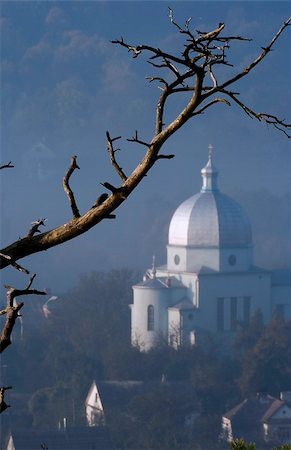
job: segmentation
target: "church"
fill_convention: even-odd
[[[183,202],[173,214],[169,227],[166,265],[157,268],[154,261],[151,269],[147,271],[141,282],[133,286],[133,302],[130,306],[131,310],[131,343],[142,351],[148,351],[160,342],[166,342],[175,348],[184,345],[195,345],[204,332],[224,336],[234,332],[239,323],[247,324],[258,309],[262,312],[264,322],[268,323],[275,312],[285,319],[291,319],[291,270],[270,271],[257,267],[254,262],[254,246],[250,221],[244,209],[234,200],[221,192],[218,187],[218,172],[214,165],[210,146],[207,164],[201,171],[202,179],[201,191]]]

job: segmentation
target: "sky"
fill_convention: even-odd
[[[84,213],[104,190],[100,183],[106,181],[117,183],[116,175],[111,167],[106,149],[106,131],[123,138],[118,142],[121,151],[116,154],[126,172],[131,171],[143,155],[143,149],[126,141],[137,129],[142,140],[150,140],[154,129],[155,106],[159,93],[158,86],[147,82],[146,77],[152,75],[154,70],[144,58],[133,59],[127,51],[110,41],[122,37],[131,44],[146,44],[179,53],[184,43],[167,17],[169,6],[173,9],[176,21],[182,24],[190,17],[193,30],[211,30],[220,22],[225,22],[225,32],[252,38],[252,42],[237,42],[229,52],[229,59],[236,67],[228,69],[231,74],[248,64],[270,40],[290,13],[290,2],[178,1],[61,1],[1,1],[1,163],[12,161],[16,168],[1,173],[1,242],[3,247],[25,235],[32,221],[45,217],[48,230],[71,219],[71,211],[62,187],[62,180],[72,155],[77,155],[81,170],[73,175],[71,182],[80,211]],[[164,152],[176,154],[173,160],[161,160],[117,212],[117,218],[100,224],[84,236],[41,254],[27,258],[23,264],[37,275],[36,288],[50,288],[52,293],[65,290],[76,284],[81,273],[123,267],[144,270],[151,265],[151,258],[154,253],[158,264],[164,264],[168,224],[172,214],[182,201],[200,190],[201,184],[200,170],[206,163],[209,143],[214,146],[214,162],[219,171],[219,186],[222,191],[239,200],[246,209],[255,226],[258,260],[269,267],[290,264],[290,168],[290,141],[281,133],[244,115],[238,108],[217,105],[202,116],[192,120],[166,143]],[[268,112],[290,120],[290,82],[291,68],[290,35],[289,29],[280,39],[274,49],[257,69],[237,85],[241,99],[258,112]],[[10,268],[1,273],[1,285],[16,283],[19,288],[27,283],[23,276]],[[169,104],[168,119],[174,116],[178,104]]]

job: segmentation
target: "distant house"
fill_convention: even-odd
[[[98,450],[112,449],[113,447],[106,428],[74,427],[76,428],[65,428],[58,430],[44,430],[36,429],[18,430],[14,431],[9,434],[6,446],[4,446],[4,450],[37,450],[41,448],[51,450],[87,450],[91,449]]]
[[[246,399],[224,414],[222,418],[222,433],[227,442],[237,438],[243,438],[249,441],[254,441],[258,443],[268,443],[271,445],[280,445],[284,443],[291,443],[291,392],[282,392],[279,399],[273,397],[269,395],[257,394],[255,397]]]
[[[155,393],[163,391],[173,395],[183,404],[181,411],[185,425],[191,425],[193,421],[199,414],[197,410],[197,403],[195,400],[195,391],[193,385],[189,382],[183,381],[167,382],[164,376],[160,382],[156,381],[148,382],[132,380],[116,381],[105,381],[93,382],[88,392],[85,403],[85,409],[87,424],[90,427],[103,427],[106,423],[106,414],[112,410],[124,412],[133,399],[137,397],[146,396],[154,392]]]
[[[105,418],[103,406],[101,400],[97,386],[94,380],[90,388],[85,402],[86,416],[87,425],[90,427],[104,425],[105,423]]]

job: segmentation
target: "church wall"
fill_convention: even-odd
[[[245,321],[246,299],[249,299],[249,317],[253,316],[257,309],[261,309],[265,322],[269,321],[271,316],[270,299],[271,292],[270,289],[270,275],[266,272],[254,274],[239,274],[199,275],[199,323],[201,327],[212,332],[232,330],[235,325],[235,321]]]
[[[220,266],[219,270],[222,272],[237,272],[246,271],[250,270],[253,263],[253,247],[245,247],[243,248],[237,247],[235,248],[224,248],[220,249]]]
[[[167,263],[168,270],[177,270],[187,272],[199,272],[203,266],[212,270],[223,272],[238,272],[250,270],[250,269],[253,264],[253,248],[251,247],[220,248],[210,247],[208,248],[168,246],[168,265]]]
[[[187,269],[187,254],[186,247],[176,246],[168,246],[167,249],[167,266],[168,270],[181,271],[186,271]]]
[[[147,351],[156,344],[158,340],[163,339],[167,342],[168,330],[168,315],[167,308],[180,301],[185,293],[185,289],[177,288],[163,288],[159,289],[140,287],[136,286],[133,288],[134,292],[134,302],[131,306],[131,320],[132,328],[131,332],[133,345],[139,345],[141,349]],[[154,309],[154,330],[148,330],[148,308],[151,304]]]
[[[167,249],[168,254],[167,259],[167,264],[168,270],[180,271],[185,272],[195,272],[201,269],[202,266],[208,267],[214,270],[219,270],[219,252],[217,248],[195,248],[175,246],[168,246]]]
[[[180,339],[180,311],[176,309],[169,309],[168,315],[169,329],[169,337],[168,342],[172,347],[177,348],[181,344]]]
[[[166,270],[168,271],[160,270],[158,267],[157,272],[157,276],[163,276],[163,277],[167,276],[174,277],[182,283],[186,287],[184,295],[192,302],[194,306],[198,306],[198,278],[197,273],[181,272]],[[177,298],[177,296],[172,296],[172,300],[170,304],[173,305],[178,302],[182,298]]]

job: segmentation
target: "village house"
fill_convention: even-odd
[[[269,395],[259,393],[254,397],[246,399],[225,413],[222,418],[222,437],[228,441],[238,438],[242,438],[247,441],[251,441],[261,445],[267,444],[271,447],[275,445],[281,445],[285,443],[291,443],[291,392],[281,392],[279,399]]]

